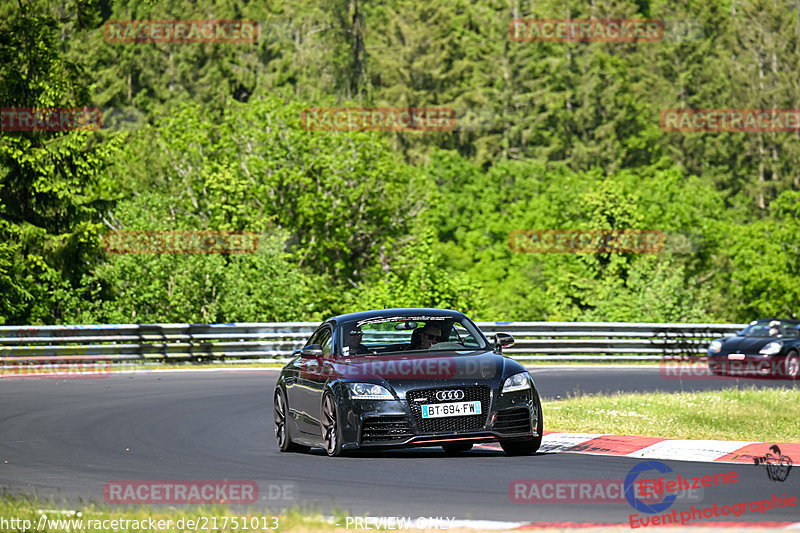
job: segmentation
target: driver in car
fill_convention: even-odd
[[[420,349],[428,349],[434,344],[440,342],[441,338],[441,330],[439,326],[428,324],[423,329],[420,336]]]
[[[360,326],[357,327],[353,328],[346,337],[345,346],[347,348],[350,355],[358,355],[371,353],[369,349],[364,345],[360,343],[363,337],[363,333]]]

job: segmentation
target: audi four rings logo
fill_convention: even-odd
[[[463,390],[445,390],[436,392],[436,399],[440,401],[453,400],[460,400],[464,398],[464,394]]]

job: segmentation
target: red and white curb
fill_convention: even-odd
[[[328,517],[328,521],[335,526],[359,532],[370,530],[408,530],[408,529],[429,531],[440,530],[444,531],[452,529],[472,529],[480,531],[512,531],[530,526],[530,522],[520,522],[485,520],[459,519],[439,517],[395,517],[365,516],[345,519],[340,518]]]
[[[470,529],[483,532],[494,531],[501,532],[542,529],[556,529],[560,530],[577,529],[593,529],[599,532],[612,531],[631,530],[628,523],[576,522],[572,521],[552,522],[522,522],[458,519],[427,519],[421,516],[418,520],[425,520],[424,524],[415,523],[414,518],[403,524],[395,524],[385,517],[369,516],[371,517],[359,517],[359,522],[354,523],[352,518],[349,524],[342,524],[342,519],[327,518],[331,524],[358,532],[376,529],[386,530],[396,529],[400,530],[411,529],[429,531],[455,529]],[[720,529],[758,529],[792,531],[800,530],[800,522],[771,521],[757,522],[728,521],[689,524],[678,526],[670,526],[670,531],[680,531],[686,529],[714,531]]]
[[[755,458],[764,456],[769,452],[769,448],[777,443],[782,453],[790,457],[800,457],[800,443],[784,443],[741,441],[693,440],[672,439],[623,435],[552,432],[545,432],[539,451],[545,453],[579,453],[593,455],[621,456],[639,459],[647,459],[731,463],[746,463],[753,464]],[[499,449],[499,444],[479,444],[477,448],[492,449]]]
[[[704,530],[713,531],[724,528],[728,530],[732,528],[741,529],[758,529],[792,531],[800,529],[800,522],[779,522],[775,521],[765,522],[703,522],[692,524],[661,526],[655,527],[668,527],[670,531],[680,531],[690,528],[694,530]],[[543,529],[574,529],[595,528],[599,531],[620,530],[626,530],[631,531],[629,524],[605,523],[563,522],[541,522],[525,524],[516,528],[518,530]]]

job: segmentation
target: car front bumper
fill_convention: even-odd
[[[734,359],[729,358],[730,353],[722,355],[708,355],[708,362],[709,369],[733,376],[779,376],[785,374],[785,368],[784,363],[785,359],[785,355],[773,355],[765,356],[761,354],[736,354]]]
[[[343,400],[344,416],[340,417],[343,445],[344,449],[387,447],[432,446],[440,445],[446,442],[471,441],[523,440],[538,436],[536,432],[539,414],[534,401],[534,393],[531,388],[521,391],[499,394],[491,390],[486,400],[481,400],[482,410],[481,415],[455,416],[432,419],[422,419],[419,405],[415,405],[413,395],[394,400]]]

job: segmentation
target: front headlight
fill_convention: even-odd
[[[503,393],[527,389],[530,388],[530,381],[529,376],[527,372],[523,372],[511,376],[505,380],[502,390]]]
[[[765,355],[774,355],[780,352],[782,348],[782,343],[776,341],[772,341],[763,347],[759,352],[760,354]]]
[[[710,343],[708,350],[708,353],[717,353],[721,351],[722,347],[722,341],[716,340],[715,340]]]
[[[351,399],[378,400],[390,400],[394,399],[391,393],[385,388],[380,385],[368,383],[347,383],[346,385],[350,392]]]

